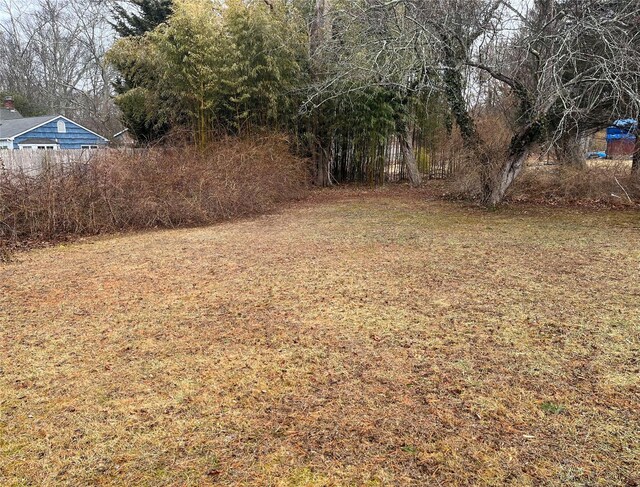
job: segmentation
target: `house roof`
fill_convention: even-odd
[[[10,139],[51,121],[59,117],[60,116],[50,115],[48,116],[33,117],[8,120],[4,120],[0,121],[0,140],[5,139]]]
[[[0,108],[0,122],[7,120],[12,120],[19,119],[23,118],[21,114],[15,110],[9,110],[5,108]]]
[[[32,130],[48,123],[54,120],[61,119],[70,122],[102,139],[106,142],[106,138],[67,118],[60,115],[50,115],[46,116],[24,118],[12,120],[0,121],[0,140],[14,139],[16,137],[24,134]]]

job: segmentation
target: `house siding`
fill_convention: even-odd
[[[37,138],[42,138],[54,140],[58,143],[61,149],[81,149],[83,145],[95,145],[102,146],[106,145],[106,141],[98,136],[70,121],[62,119],[66,126],[66,132],[62,133],[58,132],[58,122],[62,118],[56,118],[45,124],[15,138],[14,143],[15,148],[28,139]]]

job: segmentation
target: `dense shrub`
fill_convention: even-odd
[[[292,155],[284,138],[271,136],[251,139],[226,138],[211,145],[204,151],[190,147],[159,149],[133,153],[109,151],[97,156],[88,162],[49,166],[34,175],[19,171],[0,173],[0,247],[8,248],[28,242],[49,241],[76,236],[98,234],[131,229],[203,225],[229,218],[266,212],[281,202],[302,197],[308,176],[306,162]]]

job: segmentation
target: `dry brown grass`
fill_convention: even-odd
[[[419,193],[325,191],[315,200],[274,215],[198,229],[162,231],[102,239],[30,252],[0,269],[0,485],[146,485],[150,486],[235,485],[311,486],[366,485],[637,485],[640,462],[640,215],[636,212],[583,211],[520,207],[487,212],[451,203],[427,201]]]

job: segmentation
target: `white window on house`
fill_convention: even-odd
[[[81,145],[81,149],[98,149],[98,146],[96,145]]]
[[[59,120],[57,123],[57,129],[58,133],[66,133],[66,125],[64,121],[63,120]]]
[[[58,150],[60,146],[56,145],[52,145],[46,144],[48,145],[26,144],[20,144],[18,149],[27,150]]]

